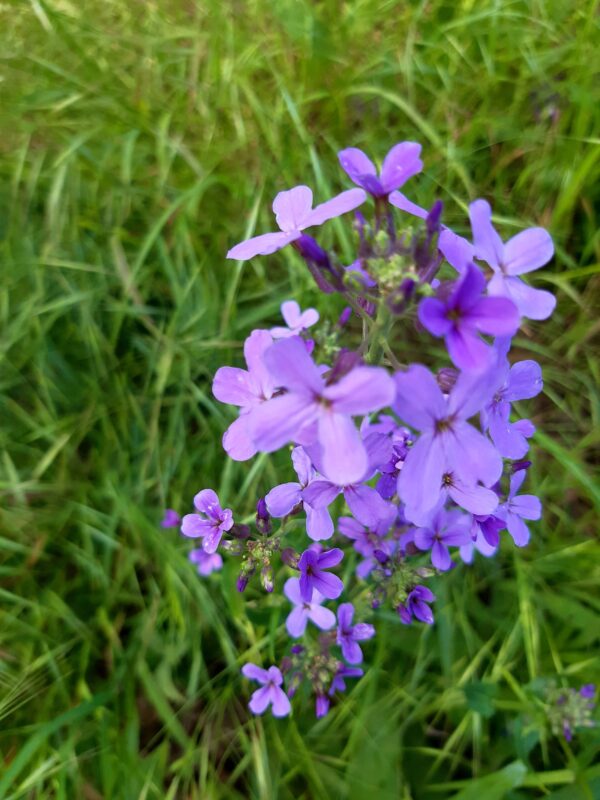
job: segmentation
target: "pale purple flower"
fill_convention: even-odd
[[[328,384],[306,351],[303,341],[298,337],[292,337],[275,343],[265,354],[265,360],[275,384],[286,392],[253,409],[249,414],[248,429],[258,449],[268,452],[275,451],[290,441],[306,446],[318,443],[322,451],[320,460],[327,477],[341,486],[361,480],[368,467],[368,455],[351,416],[370,413],[391,404],[395,394],[394,381],[382,367],[357,366],[334,383]]]
[[[300,334],[317,323],[319,319],[319,314],[316,309],[310,308],[302,312],[298,303],[293,300],[283,302],[281,308],[281,312],[287,327],[273,327],[270,332],[274,339],[286,338]]]
[[[240,243],[228,251],[227,258],[239,260],[246,260],[258,255],[269,255],[301,237],[302,231],[353,210],[365,201],[366,195],[362,189],[352,189],[344,192],[312,209],[313,195],[309,187],[301,185],[277,194],[272,207],[280,231],[260,235]]]
[[[461,373],[448,396],[444,395],[431,372],[422,365],[411,365],[406,372],[395,374],[397,397],[394,409],[402,420],[422,433],[408,453],[398,479],[398,494],[406,506],[405,513],[408,520],[415,521],[434,508],[445,490],[456,503],[472,513],[491,514],[497,505],[497,496],[488,488],[497,482],[502,472],[502,459],[490,441],[466,421],[487,404],[495,388],[494,381],[485,373]]]
[[[357,148],[348,148],[339,152],[338,156],[341,166],[353,182],[377,198],[385,197],[401,186],[410,178],[421,171],[424,165],[420,158],[421,144],[406,141],[396,144],[388,153],[384,159],[380,175],[378,176],[376,167],[363,151]]]
[[[330,702],[329,698],[325,695],[321,694],[317,694],[315,704],[315,715],[317,719],[321,719],[322,717],[326,716],[329,711],[330,707]]]
[[[242,674],[247,678],[255,681],[263,686],[254,692],[248,705],[253,714],[258,715],[263,714],[270,704],[273,717],[285,717],[291,712],[291,705],[288,697],[282,689],[283,677],[278,667],[272,665],[267,671],[249,662],[242,669]]]
[[[300,573],[299,585],[302,599],[307,603],[311,602],[314,591],[318,591],[323,596],[329,599],[335,599],[340,596],[344,588],[342,580],[338,577],[326,571],[340,563],[344,556],[343,551],[338,548],[333,548],[327,551],[320,552],[313,546],[303,552],[299,559],[298,566]]]
[[[554,250],[551,236],[545,229],[538,227],[525,229],[504,243],[491,223],[492,212],[489,203],[479,198],[468,207],[472,230],[475,256],[489,265],[495,273],[487,286],[489,295],[506,297],[512,300],[518,308],[521,315],[536,320],[544,320],[552,314],[556,304],[556,299],[552,293],[531,287],[522,281],[518,276],[537,270],[553,258]]]
[[[191,538],[203,538],[203,549],[208,553],[214,553],[217,549],[224,532],[229,531],[234,523],[231,509],[222,509],[216,494],[212,489],[203,489],[194,498],[194,505],[198,512],[197,514],[188,514],[183,517],[181,529],[182,534]]]
[[[353,518],[343,516],[338,519],[338,529],[340,534],[352,540],[355,551],[365,559],[359,563],[356,569],[357,578],[365,579],[378,563],[375,554],[378,550],[389,556],[393,554],[396,545],[395,541],[383,538],[388,532],[396,516],[393,516],[383,519],[373,528],[366,527]]]
[[[162,528],[166,528],[179,527],[181,523],[181,518],[179,514],[173,509],[167,508],[164,513],[164,516],[160,524]]]
[[[528,544],[530,536],[529,528],[523,520],[540,520],[542,509],[540,499],[533,495],[516,495],[527,475],[527,470],[523,469],[513,474],[510,480],[510,486],[507,501],[498,508],[497,515],[504,520],[509,533],[517,546],[522,547]]]
[[[417,585],[408,595],[405,603],[398,606],[398,611],[401,621],[405,624],[409,624],[415,618],[427,624],[433,624],[434,620],[433,614],[428,604],[434,602],[436,597],[428,588],[422,585]]]
[[[383,499],[377,490],[363,483],[358,482],[343,486],[323,479],[314,481],[303,491],[302,496],[307,503],[316,509],[326,509],[341,492],[351,512],[358,521],[368,526],[375,526],[384,521],[393,519],[395,512],[394,506]]]
[[[372,638],[375,634],[375,629],[372,625],[365,623],[352,624],[355,611],[354,606],[350,603],[343,603],[338,608],[337,616],[338,622],[338,626],[336,640],[342,651],[343,656],[348,663],[353,664],[361,663],[363,659],[363,655],[358,642]]]
[[[486,283],[483,274],[474,264],[469,264],[447,298],[429,297],[422,300],[419,306],[419,319],[425,328],[435,336],[444,337],[450,358],[459,369],[483,369],[490,365],[493,357],[493,349],[480,338],[480,333],[496,336],[512,336],[517,330],[520,320],[518,310],[513,302],[503,297],[487,297],[483,294]]]
[[[276,486],[266,495],[265,500],[269,512],[273,517],[280,518],[286,516],[298,505],[302,503],[306,516],[307,535],[314,541],[326,540],[333,535],[334,526],[327,507],[313,508],[303,497],[303,491],[314,479],[316,474],[309,457],[302,447],[296,447],[292,452],[292,462],[298,478],[298,482],[289,482]]]
[[[202,576],[206,576],[215,571],[219,571],[222,567],[223,563],[222,556],[218,553],[209,553],[202,548],[196,548],[189,553],[188,557],[191,562],[196,564],[198,573]]]
[[[244,461],[256,454],[256,448],[249,436],[247,428],[248,411],[263,403],[273,395],[274,389],[273,381],[264,363],[264,353],[274,343],[270,332],[263,330],[254,330],[244,343],[244,354],[248,370],[231,367],[222,367],[218,369],[213,381],[213,393],[218,401],[241,407],[240,416],[229,427],[223,437],[223,448],[233,460]]]
[[[596,691],[596,687],[594,683],[589,683],[582,686],[579,691],[580,696],[586,699],[594,699]]]
[[[491,557],[497,552],[497,545],[491,545],[479,528],[476,532],[475,537],[467,544],[459,546],[459,554],[462,561],[467,564],[471,564],[474,559],[475,550],[485,557]],[[504,523],[500,522],[501,526],[504,527]]]
[[[472,540],[470,532],[470,519],[458,510],[447,511],[443,508],[439,508],[432,514],[429,524],[416,529],[414,533],[414,543],[421,550],[431,550],[431,560],[434,567],[441,571],[447,571],[454,565],[449,552],[449,546],[459,547],[470,544]]]
[[[329,609],[320,606],[325,598],[318,590],[313,590],[311,601],[305,601],[301,595],[299,578],[292,578],[287,580],[284,586],[284,593],[289,600],[295,606],[286,619],[286,628],[291,637],[298,638],[303,635],[309,620],[322,630],[329,630],[335,625],[336,619],[335,614]]]

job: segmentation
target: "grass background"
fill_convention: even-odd
[[[569,800],[600,798],[599,735],[592,731],[568,744],[549,735],[537,689],[549,678],[573,687],[598,678],[600,548],[598,538],[600,240],[598,234],[599,123],[598,2],[587,0],[429,0],[425,2],[214,0],[11,0],[0,3],[0,798],[357,798],[547,798]],[[545,394],[527,405],[538,427],[531,480],[546,509],[525,552],[505,544],[498,559],[459,570],[438,583],[437,626],[406,629],[384,614],[368,653],[369,673],[323,721],[300,703],[288,721],[249,718],[239,666],[247,660],[268,662],[282,655],[285,602],[279,597],[235,593],[235,567],[202,581],[185,558],[190,545],[157,526],[165,504],[187,511],[195,490],[213,485],[227,505],[249,511],[253,497],[280,481],[275,465],[263,457],[242,466],[223,462],[219,439],[231,416],[211,399],[210,380],[219,365],[240,362],[242,341],[253,326],[276,323],[280,300],[293,296],[333,316],[337,301],[323,303],[293,251],[239,265],[224,261],[227,246],[271,227],[270,202],[276,191],[306,181],[320,200],[347,186],[334,153],[352,144],[380,156],[402,138],[422,141],[426,170],[410,187],[417,202],[446,198],[446,222],[465,232],[465,205],[477,195],[491,199],[503,234],[541,223],[555,236],[557,257],[535,284],[558,292],[559,305],[552,322],[528,325],[518,342],[521,354],[535,355],[544,366]],[[347,247],[341,225],[324,228],[322,241]]]

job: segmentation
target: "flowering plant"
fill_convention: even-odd
[[[251,331],[244,345],[246,368],[222,366],[214,376],[213,393],[218,401],[239,408],[239,414],[224,434],[223,447],[236,462],[291,447],[289,476],[257,500],[255,525],[238,523],[211,489],[204,488],[194,497],[195,512],[182,517],[181,534],[202,541],[190,556],[203,575],[221,567],[221,553],[241,559],[237,588],[241,592],[257,577],[266,592],[281,591],[292,605],[285,627],[294,643],[278,666],[244,665],[244,676],[261,684],[248,704],[252,713],[290,714],[290,699],[305,681],[315,695],[316,716],[326,715],[336,693],[345,691],[345,680],[362,676],[363,644],[375,635],[375,627],[364,619],[384,606],[396,610],[400,624],[433,623],[435,595],[427,585],[429,578],[456,567],[456,558],[470,564],[476,551],[489,558],[496,552],[505,530],[519,548],[529,542],[528,521],[541,518],[540,499],[520,492],[531,463],[525,459],[535,427],[528,419],[514,419],[511,403],[535,397],[542,389],[541,369],[534,360],[509,362],[510,343],[524,319],[545,320],[554,310],[554,295],[530,286],[519,277],[546,264],[553,255],[552,239],[542,227],[524,230],[503,243],[492,224],[490,205],[478,199],[469,206],[473,242],[458,236],[441,223],[442,205],[439,201],[427,212],[398,190],[422,168],[420,144],[403,141],[386,154],[380,174],[365,153],[352,147],[339,153],[340,165],[356,186],[313,208],[312,190],[303,185],[279,193],[272,205],[279,231],[256,236],[233,247],[227,257],[243,260],[291,246],[299,252],[322,292],[342,297],[345,308],[337,321],[318,328],[319,314],[290,299],[281,306],[285,326]],[[356,259],[347,266],[304,231],[353,210]],[[373,214],[369,220],[360,210],[370,196]]]

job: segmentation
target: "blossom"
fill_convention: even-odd
[[[538,269],[550,261],[554,253],[552,238],[546,230],[540,227],[529,228],[520,232],[503,244],[491,221],[492,212],[489,203],[481,198],[469,205],[469,214],[473,236],[475,256],[489,265],[495,273],[487,286],[489,295],[508,297],[515,303],[521,315],[536,320],[544,320],[551,315],[556,304],[556,299],[552,293],[528,286],[518,276]]]
[[[315,590],[328,599],[337,599],[343,590],[343,583],[340,578],[325,571],[342,562],[344,554],[339,548],[333,548],[327,551],[320,552],[311,547],[301,554],[298,564],[301,573],[299,583],[301,596],[304,602],[310,603]]]
[[[353,189],[345,191],[330,200],[312,208],[313,194],[309,187],[301,185],[277,194],[272,207],[280,231],[259,235],[238,244],[228,251],[227,259],[246,260],[258,255],[267,255],[275,252],[290,243],[300,238],[303,230],[312,226],[319,225],[328,220],[355,209],[365,201],[366,195],[362,189]]]
[[[316,474],[309,457],[301,446],[297,446],[292,452],[292,460],[299,482],[288,482],[275,487],[265,496],[265,501],[270,514],[274,517],[278,518],[286,516],[298,505],[302,503],[306,516],[307,534],[315,541],[324,540],[330,538],[334,529],[333,522],[327,508],[323,507],[316,509],[303,499],[303,490],[310,485]]]
[[[353,182],[377,198],[385,197],[401,186],[410,178],[421,171],[423,167],[423,163],[419,156],[421,152],[421,144],[406,141],[396,144],[388,153],[384,159],[380,175],[378,177],[376,167],[363,151],[357,148],[348,148],[339,152],[338,156],[341,166]]]
[[[242,674],[246,677],[259,683],[262,687],[254,692],[248,705],[253,714],[260,715],[271,705],[272,714],[276,717],[285,717],[291,712],[291,705],[288,697],[282,689],[283,677],[278,667],[272,665],[267,671],[249,662],[242,669]]]
[[[485,278],[479,269],[470,263],[447,298],[429,297],[421,301],[418,312],[420,321],[427,330],[435,336],[443,336],[451,359],[459,369],[482,369],[489,365],[493,357],[493,352],[490,346],[481,340],[478,334],[482,333],[496,336],[514,335],[519,325],[519,314],[514,303],[504,297],[487,297],[482,294],[485,288]]]
[[[352,416],[379,410],[392,402],[395,393],[394,382],[383,367],[357,366],[334,383],[327,384],[320,370],[309,356],[300,337],[292,337],[275,343],[265,354],[265,359],[275,385],[287,391],[254,408],[249,414],[248,427],[257,449],[271,453],[291,441],[306,446],[317,442],[321,448],[323,469],[328,478],[342,486],[362,479],[368,467],[368,456],[359,434],[352,420]]]
[[[198,574],[202,576],[206,576],[210,574],[214,571],[218,571],[222,568],[223,562],[221,555],[218,553],[209,553],[202,548],[196,548],[189,553],[188,557],[191,562],[197,565]]]
[[[421,550],[431,550],[431,559],[433,566],[442,571],[448,571],[453,564],[449,551],[449,546],[460,546],[469,544],[472,540],[469,529],[469,518],[458,510],[447,511],[443,507],[436,510],[432,515],[428,525],[416,529],[414,533],[414,544]]]
[[[212,489],[204,489],[194,496],[194,505],[199,514],[188,514],[183,517],[181,529],[182,534],[191,538],[203,537],[203,549],[210,554],[216,551],[224,532],[229,531],[234,524],[232,511],[228,509],[222,509],[216,494]]]
[[[362,669],[355,667],[349,667],[345,665],[340,665],[332,680],[328,693],[331,697],[336,691],[342,692],[346,690],[345,679],[348,678],[356,678],[360,677],[364,674]]]
[[[281,312],[287,327],[273,327],[270,332],[274,339],[286,338],[300,334],[317,323],[319,319],[319,315],[316,309],[310,308],[302,313],[298,303],[293,300],[282,302],[281,308]]]
[[[416,585],[408,595],[404,604],[399,604],[398,611],[401,620],[404,624],[408,624],[412,621],[413,617],[427,624],[433,624],[434,620],[433,614],[428,604],[434,602],[436,597],[430,589],[422,585]]]
[[[179,514],[173,509],[167,508],[164,513],[164,516],[160,524],[162,528],[167,528],[178,527],[181,523],[181,518]]]
[[[498,540],[496,544],[492,545],[487,537],[483,533],[481,527],[471,526],[473,531],[475,527],[475,535],[470,542],[459,547],[459,554],[462,561],[467,564],[472,564],[475,552],[476,551],[485,557],[491,557],[496,553],[499,540],[499,536],[496,534]],[[505,527],[503,521],[498,521],[501,528]],[[496,520],[495,516],[488,519]]]
[[[355,611],[354,606],[350,603],[344,603],[339,606],[337,614],[338,624],[336,639],[337,643],[341,647],[343,656],[348,663],[353,664],[361,663],[363,659],[363,655],[358,642],[372,638],[375,634],[375,629],[372,625],[364,623],[359,623],[352,625],[353,616]]]
[[[498,508],[497,515],[504,520],[509,533],[517,546],[522,547],[529,543],[530,533],[524,520],[540,520],[542,511],[541,503],[538,497],[531,495],[517,495],[528,471],[524,469],[518,471],[511,476],[509,492],[506,502]]]
[[[502,469],[502,459],[489,440],[466,421],[487,405],[496,385],[485,373],[462,373],[447,396],[443,394],[431,372],[422,365],[412,364],[406,372],[397,373],[395,377],[397,393],[394,409],[404,422],[421,431],[421,435],[410,449],[398,478],[398,494],[406,505],[405,514],[408,520],[419,522],[419,518],[434,508],[445,490],[456,503],[472,513],[491,514],[497,505],[497,496],[489,488],[499,479]]]
[[[309,620],[322,630],[330,630],[335,624],[336,618],[334,613],[329,609],[321,607],[324,597],[319,591],[313,590],[312,599],[308,602],[303,599],[301,595],[299,578],[291,578],[287,580],[284,586],[284,594],[295,606],[286,619],[286,627],[289,634],[294,638],[301,637],[304,633]]]
[[[338,529],[340,533],[354,542],[353,548],[365,559],[359,563],[356,569],[357,576],[363,579],[368,576],[377,563],[375,552],[380,551],[389,556],[393,554],[396,543],[392,540],[383,538],[388,531],[393,521],[390,517],[381,519],[373,528],[366,527],[353,518],[343,516],[338,519]]]
[[[388,527],[395,513],[394,506],[384,500],[377,490],[361,482],[340,486],[333,482],[323,479],[319,479],[312,482],[302,493],[303,499],[316,509],[325,509],[334,501],[338,494],[343,493],[346,503],[357,520],[366,525],[376,525],[382,521],[389,520]]]
[[[264,330],[254,330],[244,343],[244,354],[248,370],[231,367],[222,367],[217,370],[213,382],[212,391],[218,401],[241,407],[241,416],[230,425],[223,438],[223,447],[232,459],[241,461],[250,458],[256,453],[256,449],[247,432],[247,415],[250,410],[269,399],[273,394],[274,388],[272,379],[264,363],[264,353],[274,343],[271,334]]]

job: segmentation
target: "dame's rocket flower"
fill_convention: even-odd
[[[167,528],[178,527],[181,523],[181,518],[179,514],[173,509],[167,508],[164,513],[164,516],[160,524],[162,528]]]
[[[334,612],[320,605],[325,598],[319,591],[313,590],[312,599],[308,601],[304,600],[301,594],[299,578],[292,578],[287,580],[284,586],[284,593],[294,606],[286,620],[286,627],[289,635],[295,638],[301,637],[304,633],[309,620],[322,630],[329,630],[335,625],[336,619]]]
[[[255,681],[263,686],[254,692],[248,705],[253,714],[260,715],[270,706],[274,717],[286,717],[291,712],[291,705],[288,697],[282,689],[283,677],[278,667],[272,666],[267,670],[263,669],[249,662],[242,669],[242,673],[245,677]]]
[[[422,585],[417,585],[408,595],[406,601],[398,607],[398,613],[403,624],[409,625],[414,618],[427,624],[433,624],[434,620],[433,614],[428,604],[434,602],[436,597],[430,589]]]
[[[210,553],[202,548],[196,548],[189,553],[188,558],[190,562],[196,564],[198,574],[202,576],[206,576],[222,568],[223,562],[221,555],[218,552]]]
[[[315,590],[328,599],[337,599],[343,590],[343,583],[340,578],[326,571],[341,562],[344,556],[343,551],[337,548],[322,552],[317,551],[313,546],[302,553],[298,563],[300,574],[299,584],[302,599],[307,603],[311,602]]]
[[[366,195],[362,189],[353,189],[345,191],[330,200],[312,208],[313,194],[309,187],[301,185],[277,194],[272,207],[280,231],[263,234],[240,243],[228,251],[227,258],[239,260],[246,260],[258,255],[268,255],[299,239],[304,229],[314,226],[353,210],[365,201]]]
[[[232,510],[221,508],[218,497],[212,489],[204,489],[197,494],[194,499],[194,504],[198,512],[197,514],[188,514],[183,517],[181,529],[182,534],[190,538],[203,538],[203,549],[208,553],[214,553],[217,549],[224,532],[229,531],[234,525]]]
[[[542,509],[540,499],[533,495],[516,495],[525,479],[528,470],[522,469],[513,474],[510,480],[510,488],[506,503],[498,508],[496,515],[504,520],[509,533],[517,546],[522,547],[528,544],[530,536],[529,528],[523,520],[537,520],[541,518]]]
[[[420,158],[421,146],[417,143],[407,141],[396,144],[387,154],[382,165],[381,174],[377,175],[376,167],[363,151],[357,148],[348,148],[339,152],[338,156],[341,166],[353,182],[377,198],[385,197],[401,186],[410,178],[422,170],[424,164]]]
[[[438,508],[431,516],[429,524],[423,527],[417,528],[414,533],[414,543],[421,550],[431,550],[431,559],[433,566],[442,571],[448,571],[453,564],[449,551],[449,546],[461,547],[472,542],[469,517],[457,510],[448,511],[443,508]]]
[[[271,335],[275,339],[287,338],[291,336],[299,335],[303,332],[317,323],[319,319],[319,314],[314,308],[310,308],[302,313],[298,302],[291,300],[281,304],[281,312],[287,327],[275,327],[270,330]]]
[[[375,634],[375,629],[372,625],[365,623],[359,623],[352,625],[353,618],[355,610],[351,603],[344,603],[339,606],[337,614],[338,623],[337,636],[337,643],[340,645],[344,659],[350,664],[357,664],[362,662],[363,656],[361,649],[358,642],[372,638]]]

